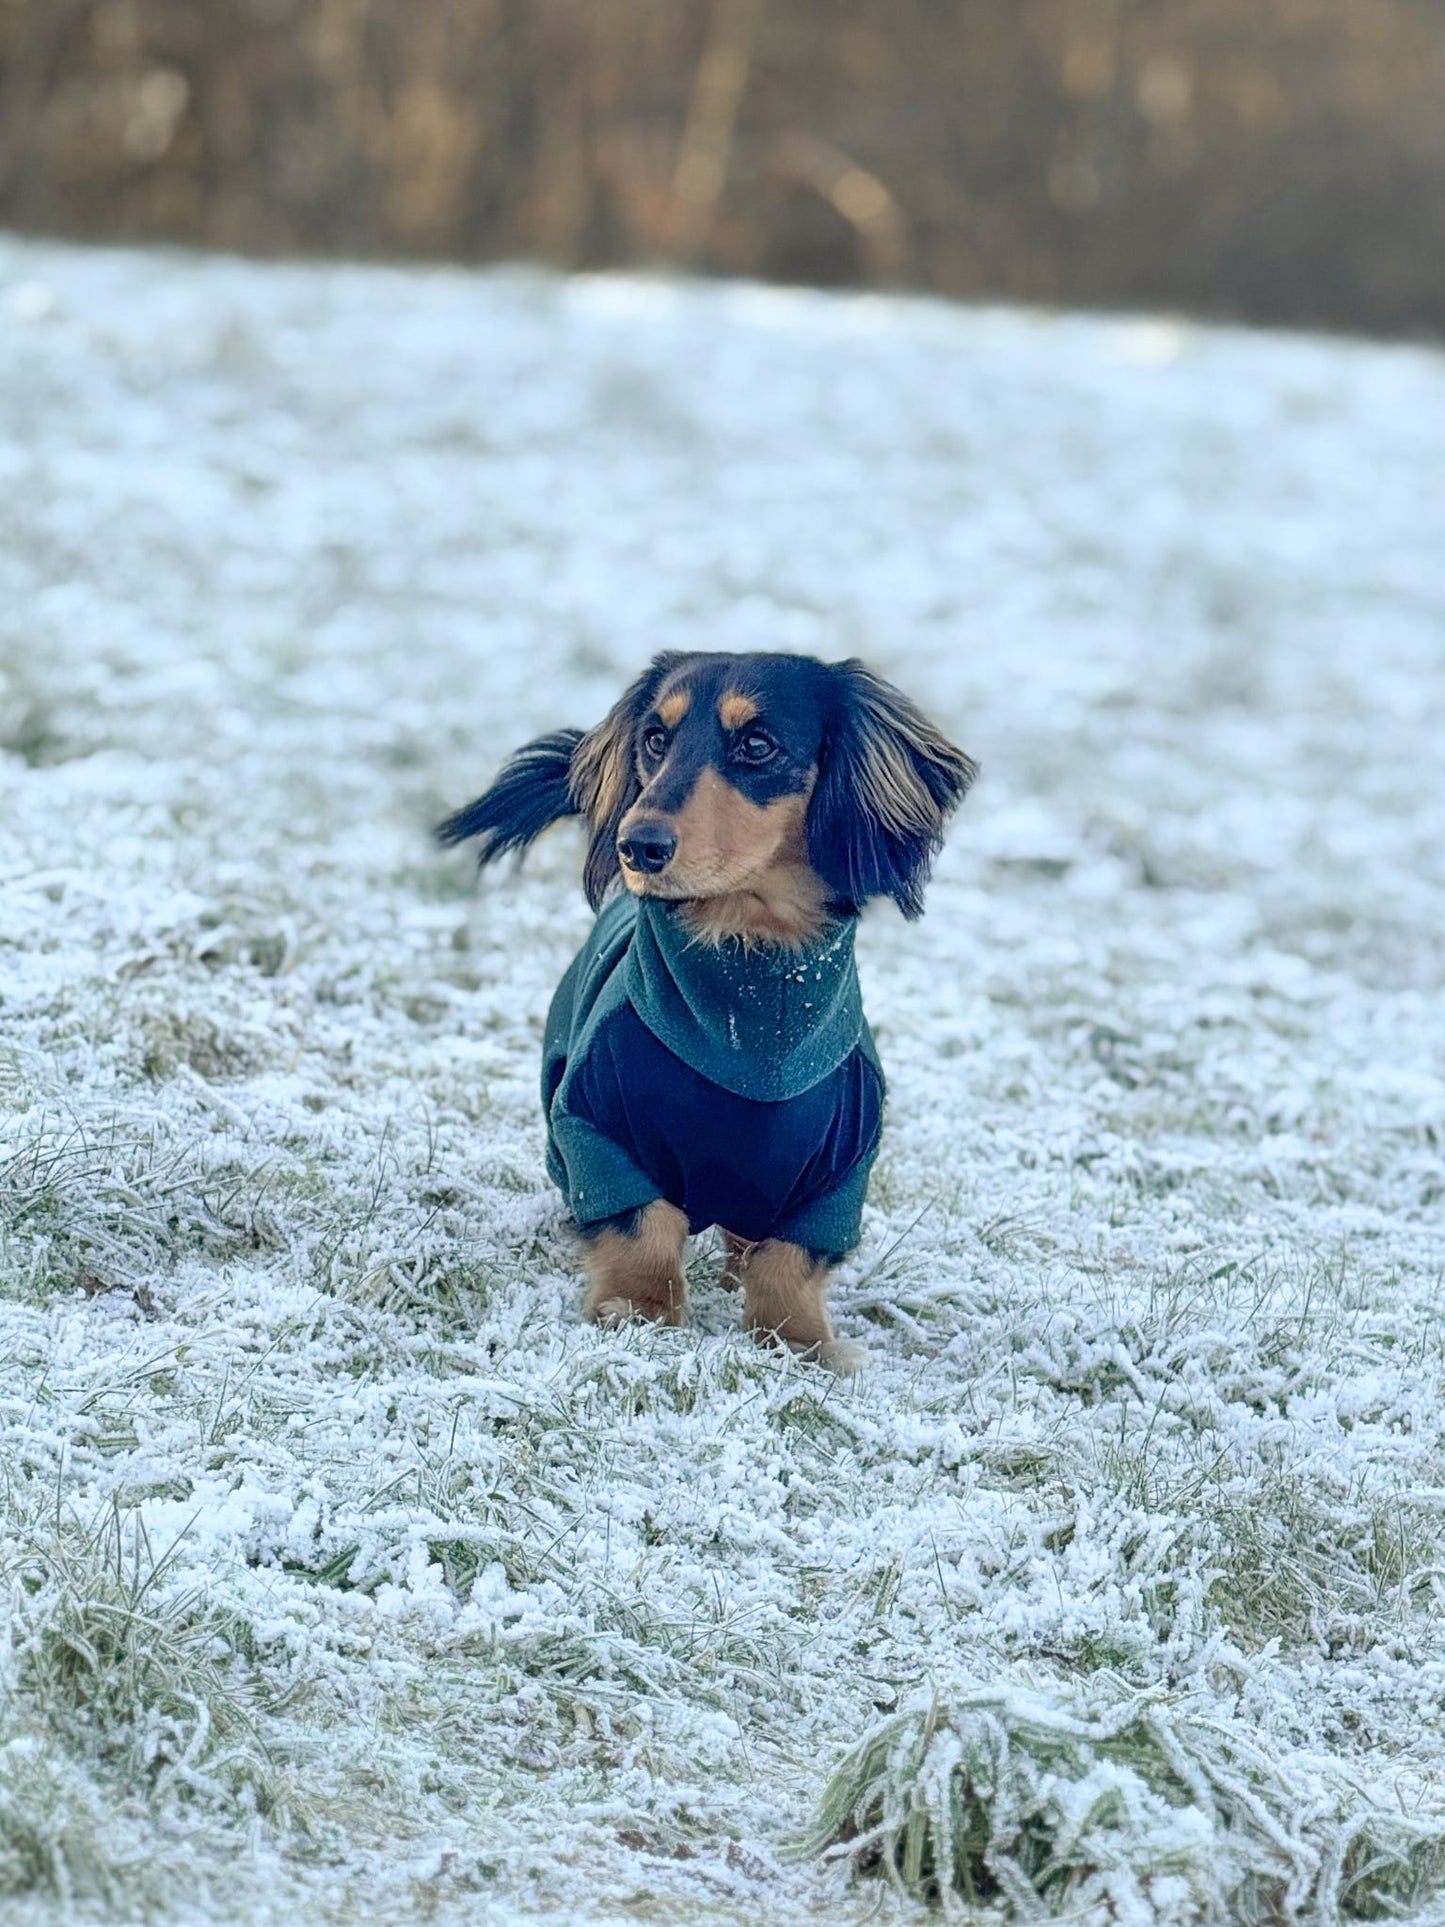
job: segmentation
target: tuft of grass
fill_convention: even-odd
[[[221,1260],[284,1242],[265,1197],[270,1176],[265,1166],[209,1165],[194,1136],[156,1113],[133,1119],[111,1111],[87,1117],[59,1111],[47,1114],[0,1163],[0,1251],[5,1261],[5,1296],[38,1298],[73,1289],[80,1273],[92,1273],[105,1285],[166,1276],[186,1257]]]
[[[99,1904],[110,1918],[133,1918],[150,1911],[161,1901],[163,1877],[155,1862],[153,1837],[148,1837],[140,1816],[124,1802],[106,1793],[90,1774],[33,1731],[11,1729],[0,1742],[0,1900],[38,1894],[67,1911],[81,1903]]]
[[[14,1599],[11,1632],[14,1694],[71,1754],[123,1775],[128,1783],[163,1802],[241,1805],[254,1815],[279,1817],[286,1804],[284,1780],[260,1735],[255,1716],[264,1699],[247,1657],[247,1628],[212,1606],[201,1589],[181,1584],[176,1569],[179,1542],[157,1555],[139,1518],[113,1503],[91,1522],[59,1518],[47,1529],[26,1529],[7,1547],[0,1572]]]
[[[1186,1923],[1372,1919],[1402,1910],[1445,1883],[1445,1814],[1415,1815],[1381,1804],[1331,1760],[1275,1753],[1259,1735],[1207,1716],[1187,1697],[1131,1688],[1115,1676],[1097,1675],[1086,1683],[971,1683],[883,1720],[844,1756],[827,1784],[813,1824],[793,1852],[844,1858],[856,1874],[876,1872],[955,1918],[991,1902],[1015,1916]]]
[[[239,1035],[209,1017],[193,1012],[166,1009],[146,1013],[138,1024],[142,1069],[146,1077],[156,1083],[172,1076],[183,1064],[208,1081],[238,1078],[261,1068],[265,1056],[259,1038]]]

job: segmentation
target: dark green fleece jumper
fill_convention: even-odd
[[[884,1080],[863,1011],[854,957],[855,918],[839,920],[801,952],[692,938],[675,904],[623,895],[605,907],[554,996],[546,1025],[543,1074],[549,1171],[583,1228],[664,1197],[686,1213],[693,1232],[716,1223],[746,1239],[784,1238],[820,1253],[843,1254],[858,1242],[863,1202],[881,1128]]]

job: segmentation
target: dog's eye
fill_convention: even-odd
[[[653,726],[644,732],[641,740],[644,753],[649,759],[655,761],[660,760],[666,751],[668,740],[666,732],[661,727]]]
[[[754,729],[748,731],[740,737],[734,746],[734,755],[739,761],[756,766],[769,762],[777,752],[777,745],[770,736],[763,731]]]

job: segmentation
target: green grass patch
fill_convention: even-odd
[[[842,1857],[858,1876],[879,1875],[955,1918],[990,1905],[1009,1917],[1204,1923],[1226,1917],[1240,1923],[1383,1918],[1418,1902],[1445,1882],[1445,1813],[1412,1816],[1373,1797],[1337,1763],[1272,1751],[1261,1739],[1202,1711],[1200,1703],[1100,1675],[1085,1683],[969,1685],[881,1722],[845,1755],[830,1779],[798,1854]]]

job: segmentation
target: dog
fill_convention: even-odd
[[[636,1317],[676,1326],[686,1319],[684,1256],[687,1236],[716,1224],[724,1233],[728,1282],[742,1287],[747,1328],[842,1371],[857,1367],[857,1349],[835,1339],[824,1303],[829,1273],[860,1239],[862,1205],[880,1137],[885,1084],[862,1007],[853,949],[857,918],[870,899],[888,897],[914,919],[948,820],[977,771],[907,697],[855,659],[836,664],[788,654],[660,653],[593,730],[561,729],[517,750],[485,793],[437,827],[444,845],[479,837],[480,864],[523,850],[555,820],[580,815],[589,833],[583,883],[597,922],[554,993],[546,1025],[542,1084],[548,1166],[580,1233],[588,1278],[583,1317],[606,1327]]]

